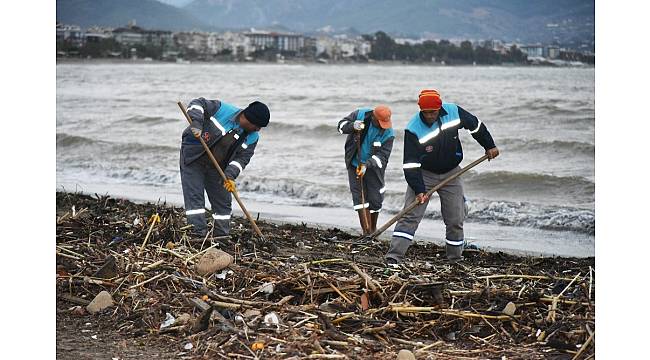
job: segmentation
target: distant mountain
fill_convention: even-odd
[[[134,18],[139,26],[152,29],[185,30],[198,29],[212,31],[216,29],[285,28],[304,33],[326,32],[330,33],[347,32],[373,33],[380,30],[392,36],[441,38],[446,39],[497,39],[527,43],[593,43],[595,38],[595,0],[351,0],[159,0],[57,0],[57,21],[85,26],[95,25],[122,26]],[[168,4],[179,6],[190,1],[180,8]]]
[[[87,27],[96,25],[114,27],[125,26],[129,21],[136,20],[137,25],[145,29],[177,30],[205,29],[210,27],[185,10],[154,0],[56,0],[56,21],[68,24],[74,24]]]
[[[195,0],[183,8],[210,25],[226,28],[266,27],[277,23],[304,33],[323,28],[335,30],[352,27],[366,34],[381,30],[393,35],[416,37],[424,35],[441,38],[478,39],[501,39],[506,41],[541,42],[581,40],[593,43],[595,30],[595,7],[594,0],[383,0]]]

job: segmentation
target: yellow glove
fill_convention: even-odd
[[[235,181],[231,179],[228,179],[224,181],[224,185],[223,185],[226,190],[232,193],[233,192],[235,191],[236,187]]]
[[[367,168],[365,164],[359,164],[356,169],[356,173],[358,177],[364,176]]]

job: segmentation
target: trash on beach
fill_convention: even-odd
[[[164,320],[160,326],[160,329],[163,329],[168,327],[174,324],[176,320],[170,313],[166,313],[166,317],[165,322]]]
[[[252,231],[246,219],[234,217],[230,237],[199,244],[189,241],[184,209],[163,204],[138,204],[105,196],[57,193],[57,211],[61,214],[75,206],[77,217],[60,217],[56,226],[56,276],[57,298],[74,316],[85,316],[87,305],[99,295],[111,309],[96,312],[98,318],[119,328],[121,335],[131,337],[163,337],[171,339],[185,349],[209,358],[253,357],[251,351],[258,351],[266,358],[366,358],[395,359],[400,349],[404,358],[515,358],[573,357],[580,350],[585,359],[593,355],[595,347],[595,298],[596,274],[593,258],[523,257],[478,249],[465,252],[463,262],[451,265],[444,255],[444,248],[431,243],[414,243],[407,254],[407,262],[394,267],[385,265],[383,259],[388,247],[388,242],[358,243],[355,236],[335,228],[321,229],[298,225],[257,222],[266,239],[277,247],[270,250]],[[195,271],[200,260],[210,247],[217,247],[227,255],[224,268],[200,275]],[[158,213],[160,221],[148,224],[136,223],[133,219],[149,219]],[[146,246],[141,246],[151,228]]]

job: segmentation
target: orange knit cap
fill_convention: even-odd
[[[391,117],[392,113],[389,107],[384,105],[380,105],[375,107],[373,111],[373,117],[377,120],[379,124],[382,129],[387,129],[392,127]]]
[[[431,89],[432,90],[422,90],[419,95],[418,104],[421,110],[439,110],[442,105],[442,101],[439,93],[435,90]]]

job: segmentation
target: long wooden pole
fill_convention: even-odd
[[[390,219],[389,221],[379,228],[374,232],[367,237],[373,239],[380,235],[382,233],[398,220],[413,209],[421,203],[416,199],[397,214]],[[450,176],[437,185],[435,186],[426,193],[427,197],[429,197],[436,191],[448,183],[485,160],[488,159],[488,155],[483,155],[482,157],[476,160],[462,169],[458,172]]]
[[[264,239],[263,235],[250,214],[247,210],[240,198],[236,189],[231,192],[245,215],[250,222],[255,232],[260,238]],[[202,137],[198,137],[198,138],[203,146],[206,153],[211,160],[213,164],[225,182],[228,179],[219,165],[216,159]],[[187,120],[191,126],[192,121],[183,103],[179,101],[177,103]]]

